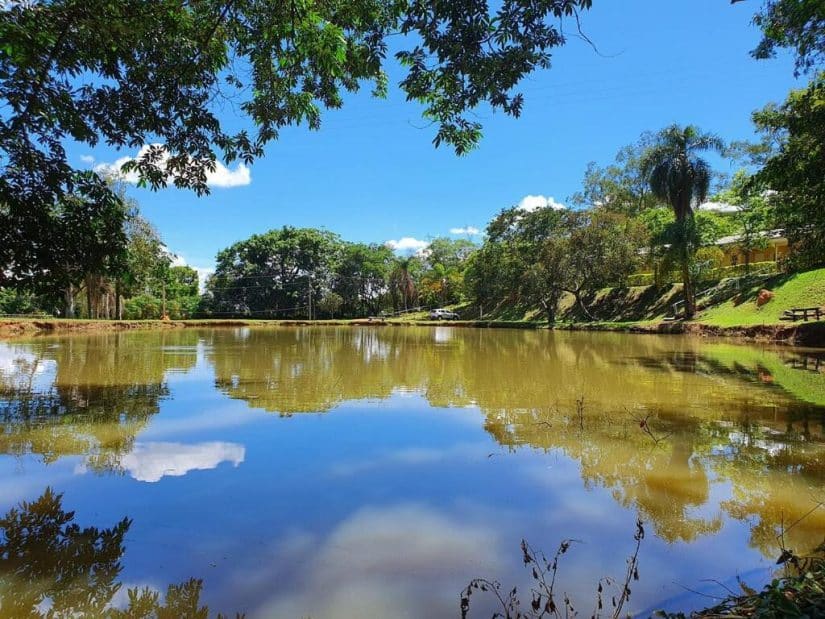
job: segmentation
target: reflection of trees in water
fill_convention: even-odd
[[[454,369],[451,362],[458,352],[453,344],[437,347],[422,337],[423,332],[405,328],[377,330],[373,329],[317,329],[238,332],[214,331],[209,358],[215,369],[217,387],[230,397],[247,401],[251,407],[286,414],[327,411],[343,401],[372,398],[387,398],[396,389],[408,388],[425,391],[430,399],[465,404],[468,398],[462,396],[460,384],[449,371]]]
[[[8,345],[4,352],[13,358],[12,369],[0,372],[0,452],[17,455],[40,454],[47,463],[66,455],[85,455],[88,466],[95,470],[117,470],[120,457],[132,449],[136,436],[159,410],[160,402],[169,392],[164,378],[170,369],[187,369],[195,366],[196,356],[193,346],[197,343],[197,334],[180,331],[172,333],[117,334],[40,340],[29,346]],[[170,354],[169,346],[177,347]]]
[[[87,465],[94,470],[117,470],[119,458],[132,450],[137,434],[146,427],[151,416],[158,412],[160,399],[169,392],[164,384],[141,385],[113,387],[85,386],[66,390],[58,387],[47,393],[17,393],[11,401],[0,401],[0,452],[14,455],[39,454],[47,464],[67,455],[84,455],[87,459]]]
[[[821,443],[811,438],[802,412],[802,418],[788,423],[784,431],[769,428],[758,424],[744,423],[739,426],[714,428],[708,431],[712,436],[705,442],[702,457],[718,477],[732,483],[732,497],[722,503],[722,509],[733,518],[748,522],[751,527],[750,544],[768,556],[777,556],[780,551],[782,536],[786,547],[805,553],[821,544],[825,536],[825,509],[816,505],[825,500],[825,493],[822,489],[825,476],[825,462]]]
[[[636,419],[622,410],[613,414],[589,413],[582,432],[577,418],[570,412],[532,410],[508,414],[487,415],[486,428],[499,443],[512,447],[527,445],[547,450],[558,449],[581,464],[581,475],[586,485],[606,487],[620,504],[637,509],[643,518],[651,522],[659,536],[668,541],[689,541],[722,529],[722,513],[751,525],[751,544],[771,558],[779,554],[779,536],[784,528],[787,545],[803,552],[815,548],[825,536],[825,509],[812,509],[825,498],[821,490],[825,476],[822,443],[803,439],[805,423],[798,412],[779,416],[779,429],[770,429],[773,419],[745,417],[738,422],[691,419],[677,412],[661,410],[649,419],[662,439],[655,441],[641,430]],[[721,511],[708,519],[698,512],[709,503],[711,483],[730,482],[733,496],[720,505]]]
[[[157,591],[146,588],[130,589],[127,593],[128,606],[124,609],[111,608],[113,599],[123,586],[118,580],[122,570],[121,559],[124,553],[124,539],[131,525],[131,519],[125,518],[110,528],[81,527],[74,522],[75,513],[63,510],[62,496],[47,488],[41,497],[31,502],[23,502],[0,519],[0,617],[109,617],[116,619],[143,617],[171,617],[207,618],[208,608],[199,604],[203,581],[192,579],[179,585],[170,585],[163,600]]]
[[[689,350],[693,345],[680,340],[651,337],[614,337],[610,334],[571,334],[525,331],[492,331],[456,328],[447,341],[436,340],[436,330],[401,327],[380,328],[249,330],[211,332],[209,358],[215,369],[217,387],[229,396],[247,401],[253,407],[285,414],[324,411],[346,400],[388,397],[394,389],[405,388],[423,393],[433,406],[478,404],[486,410],[530,408],[574,402],[583,392],[589,402],[607,408],[628,402],[628,386],[632,384],[634,401],[661,402],[664,398],[675,407],[700,408],[708,404],[707,376],[685,376],[673,378],[665,391],[655,371],[633,360],[669,354],[675,344]],[[712,404],[729,403],[732,396],[754,392],[751,385],[725,385],[712,395]],[[780,393],[772,401],[788,401]],[[625,367],[618,364],[624,359],[630,360]]]
[[[618,503],[635,509],[652,522],[659,536],[669,541],[689,540],[721,530],[723,513],[752,523],[754,544],[768,554],[775,554],[767,532],[804,515],[812,505],[805,489],[825,480],[822,452],[822,408],[799,404],[799,386],[774,366],[794,372],[777,352],[727,344],[711,344],[687,339],[581,334],[457,330],[435,342],[434,331],[404,328],[287,331],[214,334],[211,355],[219,387],[230,396],[246,400],[253,407],[285,413],[326,410],[345,400],[389,396],[396,387],[418,390],[434,406],[477,404],[486,416],[485,427],[500,444],[513,448],[524,445],[560,450],[580,462],[584,483],[610,489]],[[704,514],[714,480],[731,480],[734,497],[715,514]],[[787,532],[790,538],[809,548],[807,530],[824,530],[817,514]],[[656,444],[639,427],[636,417],[650,413],[663,440]],[[585,395],[585,432],[581,432],[573,410],[576,398]]]
[[[623,506],[635,508],[645,520],[651,522],[658,536],[669,542],[694,540],[699,536],[720,531],[722,523],[720,514],[709,519],[693,513],[707,503],[710,495],[710,481],[702,462],[694,456],[694,442],[696,438],[688,423],[665,423],[662,416],[656,416],[657,431],[673,433],[656,443],[641,430],[638,423],[628,413],[602,414],[585,409],[584,430],[580,429],[579,420],[570,412],[554,409],[549,411],[523,411],[514,415],[499,414],[488,417],[485,426],[500,444],[510,447],[525,445],[546,450],[559,450],[581,464],[581,475],[586,487],[603,487],[609,489],[614,499]]]
[[[132,522],[126,517],[110,529],[82,528],[73,523],[75,513],[62,510],[62,497],[47,489],[39,499],[10,510],[0,521],[0,610],[5,617],[66,616],[73,614],[99,617],[121,586],[116,582],[121,570],[120,559],[123,553],[123,540]]]
[[[750,397],[734,402],[735,419],[723,414],[726,424],[717,419],[697,425],[696,455],[714,475],[732,484],[732,498],[722,503],[722,509],[731,517],[748,522],[751,527],[751,544],[768,556],[776,556],[780,550],[780,537],[784,536],[786,546],[805,552],[819,545],[825,536],[825,509],[816,507],[825,497],[821,489],[825,478],[825,407],[825,378],[817,370],[817,363],[799,363],[799,354],[785,350],[774,351],[719,343],[683,355],[636,358],[632,360],[661,373],[694,373],[725,380],[729,383],[760,385],[760,390],[752,391]],[[769,406],[766,401],[789,394],[796,398],[792,404]]]

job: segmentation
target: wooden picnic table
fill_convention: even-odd
[[[789,310],[785,310],[783,313],[782,319],[791,321],[802,320],[807,321],[809,317],[818,320],[823,316],[825,316],[825,312],[819,307],[808,307],[806,308],[793,308]]]

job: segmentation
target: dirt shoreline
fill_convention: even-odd
[[[344,326],[447,326],[470,328],[495,328],[530,329],[547,328],[544,323],[489,320],[459,321],[447,323],[432,321],[398,321],[374,319],[346,320],[268,320],[219,319],[168,321],[156,320],[122,321],[46,319],[0,319],[0,335],[1,339],[56,334],[85,333],[190,328],[259,327]],[[727,337],[750,341],[779,343],[810,347],[825,347],[825,321],[780,325],[763,325],[728,327],[721,327],[695,323],[672,322],[648,324],[627,323],[576,323],[555,326],[557,330],[618,332],[642,334],[680,334],[705,337]]]

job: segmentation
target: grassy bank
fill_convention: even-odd
[[[788,342],[812,346],[825,346],[825,321],[789,322],[781,320],[782,313],[795,307],[825,307],[825,268],[800,273],[724,280],[704,289],[698,299],[699,311],[693,321],[666,320],[673,312],[673,304],[681,298],[681,284],[659,288],[648,286],[602,289],[586,300],[592,318],[585,314],[569,294],[560,303],[558,329],[578,330],[623,331],[641,333],[678,333]],[[503,320],[543,325],[543,316],[534,308],[511,307],[494,309],[488,316],[491,322]],[[757,297],[764,288],[774,295],[767,303],[758,306]],[[457,309],[463,315],[472,316],[478,309],[467,307]]]
[[[775,276],[762,283],[756,283],[733,293],[730,297],[708,307],[696,317],[700,323],[725,327],[782,323],[780,319],[784,311],[800,307],[825,307],[825,268],[796,274]],[[760,308],[756,302],[759,291],[764,288],[771,291],[774,297]]]

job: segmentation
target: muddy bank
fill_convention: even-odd
[[[375,326],[409,324],[372,319],[352,320],[255,320],[233,319],[158,320],[83,320],[47,319],[0,319],[0,338],[59,334],[106,332],[141,330],[196,328],[246,327],[349,326]]]
[[[0,319],[0,338],[36,335],[101,332],[140,330],[172,329],[188,327],[239,326],[247,325],[245,321],[226,320],[218,321],[178,321],[144,320],[129,321],[87,320],[35,319],[16,320],[12,319]]]

